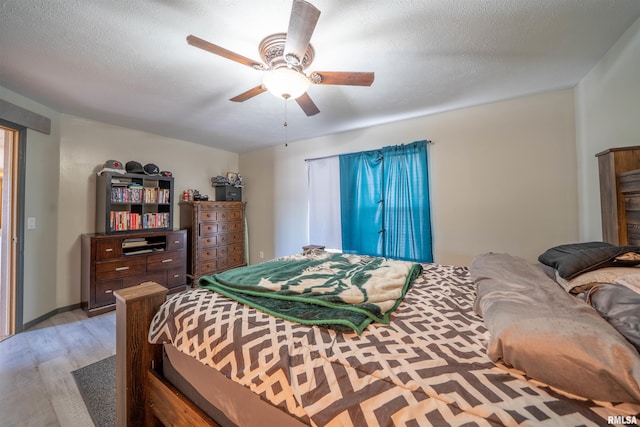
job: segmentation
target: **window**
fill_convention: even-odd
[[[348,253],[355,253],[424,262],[433,262],[430,216],[426,141],[419,141],[405,145],[385,147],[381,149],[343,155],[309,161],[309,233],[311,242]]]

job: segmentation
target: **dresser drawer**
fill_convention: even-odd
[[[186,243],[186,233],[182,232],[183,233],[174,233],[167,235],[167,245],[166,250],[171,251],[184,248]]]
[[[217,261],[217,269],[221,271],[226,270],[228,269],[229,261],[227,257],[223,257],[225,258],[219,258]]]
[[[95,264],[95,275],[96,281],[120,278],[131,275],[139,274],[145,272],[146,268],[146,258],[137,256],[127,259],[118,259],[110,261],[104,261]]]
[[[180,267],[185,265],[186,258],[184,252],[163,252],[147,256],[147,271],[151,272],[154,271],[164,271],[175,268]]]
[[[224,223],[220,223],[219,231],[223,233],[225,233],[237,231],[242,231],[243,229],[243,223],[241,222],[222,222]]]
[[[243,251],[243,248],[244,244],[242,243],[235,243],[228,246],[228,254],[233,255],[231,254],[236,254],[240,253],[240,255]]]
[[[218,260],[211,260],[207,261],[201,262],[196,265],[196,270],[195,274],[198,278],[203,275],[209,275],[215,273],[219,268]]]
[[[243,255],[241,254],[231,254],[227,259],[227,267],[230,268],[238,267],[239,266],[244,265],[245,261]]]
[[[209,236],[199,237],[198,240],[198,248],[207,248],[216,247],[218,244],[218,237],[219,236],[215,235],[213,236]]]
[[[166,272],[160,271],[161,272],[148,273],[122,278],[122,287],[125,288],[138,285],[145,282],[152,281],[156,282],[162,285],[166,285],[167,279]]]
[[[242,210],[236,209],[231,209],[227,210],[222,210],[218,212],[217,220],[222,221],[240,220],[244,217],[243,216]]]
[[[235,233],[231,233],[219,235],[219,243],[222,245],[228,245],[234,243],[238,243],[243,242],[244,238],[243,232],[233,232]]]
[[[116,301],[113,292],[114,291],[121,288],[121,280],[112,280],[106,281],[96,282],[95,286],[95,290],[94,303],[100,306],[104,305],[115,304]]]
[[[167,271],[167,287],[174,287],[178,285],[182,285],[186,284],[186,276],[184,267],[174,269]]]
[[[218,211],[214,209],[216,208],[203,207],[197,214],[199,223],[217,221],[218,219]]]
[[[109,239],[105,240],[96,240],[96,252],[95,256],[97,261],[105,260],[109,259],[121,257],[121,243],[120,239]]]
[[[212,235],[218,233],[219,229],[219,224],[217,223],[200,223],[199,226],[199,230],[198,234],[199,236],[203,236]]]
[[[198,259],[204,261],[211,260],[217,258],[219,255],[220,248],[212,247],[214,248],[207,248],[203,249],[198,252]]]
[[[221,258],[236,254],[241,254],[243,249],[241,244],[231,244],[233,245],[229,245],[220,247],[218,253]]]
[[[218,266],[217,266],[219,270],[224,270],[229,269],[243,265],[244,265],[244,257],[240,254],[233,254],[226,257],[218,259]]]

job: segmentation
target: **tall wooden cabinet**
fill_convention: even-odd
[[[81,293],[82,305],[90,317],[115,309],[115,300],[114,291],[150,281],[156,282],[168,288],[170,293],[186,289],[187,279],[186,275],[187,239],[186,229],[166,232],[152,232],[111,235],[103,234],[82,234],[81,285]]]
[[[245,248],[245,202],[201,201],[185,201],[180,203],[180,228],[187,230],[188,239],[187,272],[194,283],[203,275],[209,275],[240,266],[246,265]]]
[[[603,241],[617,245],[628,245],[625,199],[621,186],[619,175],[625,172],[640,169],[640,146],[630,146],[628,147],[612,148],[596,154],[598,162],[600,186],[601,212]]]

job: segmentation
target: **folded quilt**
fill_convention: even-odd
[[[388,323],[390,314],[395,310],[402,300],[411,283],[423,271],[420,264],[383,258],[345,254],[334,254],[326,252],[321,254],[291,256],[231,270],[219,274],[201,277],[198,286],[215,291],[235,300],[281,318],[307,325],[320,325],[339,330],[352,330],[359,334],[372,322]]]

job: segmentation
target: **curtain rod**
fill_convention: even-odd
[[[335,157],[336,157],[343,154],[334,154],[336,155],[331,155],[313,158],[310,158],[304,159],[305,162],[319,160]],[[434,142],[430,140],[425,140],[428,145],[430,145],[434,144]],[[342,153],[345,154],[354,154],[352,153]]]

